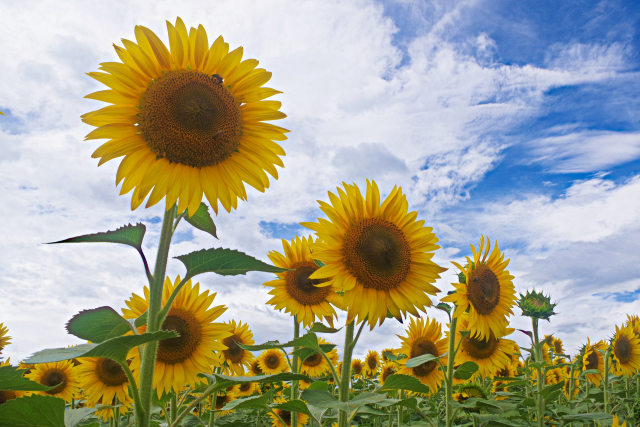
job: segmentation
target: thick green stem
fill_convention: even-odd
[[[149,307],[147,314],[147,332],[154,332],[159,330],[161,326],[158,322],[158,314],[161,309],[163,287],[169,250],[173,231],[174,221],[177,209],[175,205],[173,207],[165,211],[161,231],[152,283],[150,287]],[[141,427],[148,427],[150,423],[150,418],[152,402],[153,384],[153,378],[158,344],[157,340],[144,345],[142,352],[142,358],[140,372],[140,391],[141,409],[143,410]]]
[[[608,413],[609,402],[609,389],[608,385],[609,371],[609,365],[610,351],[608,348],[604,356],[604,411]]]
[[[536,365],[537,379],[537,403],[536,407],[537,417],[537,423],[538,427],[544,427],[544,418],[545,406],[542,392],[543,390],[544,378],[540,364],[543,360],[541,348],[539,340],[538,329],[538,318],[532,317],[532,321],[534,340],[534,352]]]
[[[351,373],[351,365],[353,348],[352,344],[354,335],[354,323],[353,321],[346,326],[345,331],[345,337],[343,353],[342,368],[342,375],[339,390],[339,398],[340,402],[348,402],[349,398],[349,389]],[[347,427],[348,419],[348,414],[346,410],[339,410],[339,427]]]
[[[298,347],[293,347],[292,364],[292,373],[296,374],[298,373],[299,359],[295,353]],[[291,400],[297,399],[298,393],[298,388],[299,384],[298,380],[293,380],[291,390]],[[293,316],[294,324],[294,340],[299,338],[300,332],[300,326],[296,315]],[[298,413],[292,410],[291,415],[291,426],[297,427],[298,423]]]
[[[209,400],[211,411],[210,409],[209,416],[208,427],[213,427],[215,424],[215,414],[216,416],[215,407],[215,403],[212,398],[213,397],[209,396]]]
[[[446,382],[445,386],[446,388],[445,392],[446,422],[446,426],[450,427],[453,425],[452,402],[453,372],[454,368],[456,343],[455,342],[457,322],[457,318],[450,319],[450,327],[449,334],[447,371],[445,380]]]
[[[170,400],[169,422],[169,424],[173,423],[174,422],[177,415],[177,401],[176,394],[172,393]]]

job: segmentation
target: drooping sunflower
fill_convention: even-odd
[[[270,412],[269,411],[269,416],[271,419],[271,427],[292,427],[292,420],[291,413],[292,412],[277,408],[274,408],[274,412],[278,415],[277,416]],[[296,427],[305,425],[309,420],[309,416],[303,413],[297,413],[298,418]],[[285,403],[288,400],[282,397],[278,397],[274,399],[274,403],[277,404]],[[281,422],[284,421],[284,424]]]
[[[300,369],[302,373],[312,377],[319,377],[330,371],[331,367],[325,358],[319,353],[314,353],[307,357],[302,361]],[[326,353],[328,359],[335,365],[339,357],[336,349],[335,348]],[[319,338],[318,340],[319,344],[329,344],[326,340]]]
[[[399,319],[408,312],[415,316],[433,303],[428,295],[434,295],[439,291],[433,284],[444,270],[432,261],[438,240],[430,227],[424,227],[424,220],[417,220],[417,212],[408,212],[408,202],[401,188],[395,187],[384,201],[380,202],[380,193],[376,182],[367,180],[366,198],[356,185],[343,183],[344,189],[337,188],[338,195],[328,192],[331,204],[319,201],[321,209],[330,220],[319,218],[317,223],[306,222],[301,224],[315,231],[320,239],[314,250],[314,257],[326,264],[311,275],[311,279],[325,279],[326,283],[344,291],[344,305],[347,311],[347,324],[355,319],[359,321],[366,318],[371,328],[384,321],[388,313]]]
[[[47,391],[39,391],[29,392],[29,394],[36,394],[47,395],[57,397],[69,402],[80,392],[79,377],[75,367],[70,359],[56,362],[36,364],[26,376],[27,378],[49,387],[57,386]]]
[[[365,358],[364,363],[364,373],[366,377],[372,378],[377,375],[378,371],[380,367],[380,357],[377,351],[373,350],[369,350]]]
[[[505,260],[496,241],[493,249],[490,254],[490,240],[482,235],[477,252],[471,244],[473,259],[466,257],[466,267],[455,262],[451,262],[464,273],[464,283],[454,283],[455,292],[443,298],[442,301],[454,303],[456,307],[454,313],[454,317],[458,317],[467,311],[470,316],[471,335],[477,335],[481,338],[488,337],[492,332],[494,336],[498,336],[508,324],[507,316],[513,313],[512,308],[515,304],[516,299],[514,286],[512,282],[513,277],[506,269],[510,259]]]
[[[616,326],[616,332],[612,342],[613,356],[617,363],[617,370],[626,376],[630,376],[636,373],[640,367],[640,340],[635,334],[630,326],[624,327],[620,327]]]
[[[604,356],[600,351],[605,351],[607,346],[603,340],[601,340],[591,345],[588,337],[582,361],[584,370],[591,370],[596,369],[600,371],[600,373],[585,374],[587,380],[598,386],[600,385],[601,379],[604,374]]]
[[[469,383],[460,384],[456,386],[455,391],[452,395],[453,399],[458,402],[463,403],[470,398],[479,398],[484,399],[487,397],[487,393],[484,388],[480,385],[474,382],[467,382]]]
[[[159,341],[155,372],[153,379],[153,388],[157,390],[158,396],[171,391],[180,392],[184,386],[197,384],[201,381],[197,375],[201,372],[208,372],[211,365],[217,365],[219,359],[214,352],[227,349],[222,340],[231,335],[228,325],[213,322],[226,310],[226,306],[211,306],[217,293],[211,293],[207,290],[201,293],[199,283],[193,284],[189,279],[177,295],[162,325],[162,330],[174,330],[180,333],[179,337]],[[149,302],[149,289],[144,287],[144,298],[136,294],[132,294],[131,298],[125,302],[128,308],[121,309],[126,319],[135,319],[147,311]],[[168,276],[163,286],[162,305],[166,304],[169,297],[181,280],[179,275],[173,283]],[[140,355],[136,346],[131,352],[131,370],[136,374],[140,369]],[[146,331],[146,325],[139,328],[141,332]]]
[[[2,354],[2,350],[11,342],[11,338],[8,334],[8,328],[2,323],[0,323],[0,354]]]
[[[435,356],[442,356],[447,350],[448,339],[442,337],[441,326],[435,319],[423,318],[418,319],[412,318],[406,332],[408,336],[405,337],[398,335],[401,340],[401,344],[400,353],[408,355],[408,359],[401,360],[402,368],[399,372],[401,374],[411,375],[417,378],[428,387],[433,394],[438,390],[444,379],[444,374],[435,359],[412,368],[406,367],[406,360],[426,354],[431,354]],[[447,364],[446,356],[439,360],[445,365]]]
[[[284,354],[281,350],[277,349],[267,349],[260,354],[258,358],[259,362],[259,366],[263,373],[267,375],[277,374],[283,372],[288,371],[288,365]]]
[[[247,345],[254,345],[253,333],[248,329],[248,324],[236,323],[234,319],[226,323],[229,327],[232,335],[223,339],[223,343],[227,348],[221,351],[222,360],[232,372],[238,375],[244,374],[245,368],[249,366],[254,357],[250,351],[242,349],[238,344]]]
[[[135,210],[150,194],[146,207],[152,206],[166,197],[167,210],[177,202],[179,214],[187,208],[190,216],[196,211],[204,195],[217,213],[218,201],[228,211],[237,207],[237,199],[246,200],[245,182],[261,192],[270,185],[265,171],[277,179],[278,174],[275,166],[284,166],[279,156],[284,156],[284,151],[275,141],[285,141],[287,130],[266,122],[287,117],[280,110],[281,102],[265,99],[281,92],[263,86],[271,77],[271,73],[257,66],[259,61],[252,59],[242,60],[242,46],[229,53],[229,46],[220,35],[210,46],[205,30],[201,25],[188,31],[182,20],[177,18],[175,26],[167,21],[169,49],[149,28],[135,26],[136,42],[123,40],[123,47],[114,46],[121,61],[101,63],[99,72],[90,72],[89,76],[110,88],[86,96],[112,105],[83,115],[83,122],[98,128],[87,134],[86,139],[110,139],[93,153],[92,157],[101,159],[99,164],[123,156],[116,177],[117,184],[124,180],[121,195],[133,190],[130,206]]]
[[[129,382],[123,369],[118,363],[110,359],[102,358],[82,358],[79,365],[76,368],[79,381],[79,385],[87,396],[86,403],[87,407],[93,407],[97,405],[108,405],[121,404],[121,413],[127,412],[133,401],[128,392]],[[113,415],[113,410],[104,410],[99,414],[104,421],[109,420]]]
[[[282,240],[284,255],[276,251],[270,251],[268,255],[275,266],[291,270],[277,274],[278,278],[264,283],[264,286],[273,287],[268,293],[273,296],[267,303],[272,305],[278,310],[283,309],[288,313],[296,317],[305,327],[309,327],[315,320],[323,318],[332,326],[337,313],[332,305],[341,306],[341,297],[330,283],[321,283],[325,280],[310,279],[309,276],[319,268],[310,254],[315,241],[310,237],[296,237],[290,241]]]

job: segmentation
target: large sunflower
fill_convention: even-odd
[[[505,260],[496,242],[490,254],[490,241],[482,235],[478,250],[472,245],[473,260],[466,256],[466,266],[464,267],[454,261],[453,264],[461,270],[465,278],[464,283],[454,283],[455,292],[443,298],[442,301],[455,303],[454,317],[458,317],[468,311],[470,318],[471,334],[484,338],[493,335],[497,337],[508,324],[506,317],[513,313],[511,308],[515,305],[516,298],[514,286],[512,282],[513,278],[506,269],[510,259]]]
[[[624,327],[620,327],[616,326],[616,333],[612,342],[613,356],[617,363],[617,369],[626,376],[630,376],[636,373],[640,367],[640,340],[635,334],[633,330],[630,326]]]
[[[408,311],[418,317],[418,312],[433,303],[428,295],[434,295],[439,291],[433,284],[444,270],[432,261],[438,240],[430,227],[424,227],[424,220],[417,220],[417,212],[408,212],[408,202],[401,188],[395,187],[384,201],[380,202],[380,194],[376,182],[367,180],[366,199],[357,186],[343,183],[344,189],[337,188],[338,195],[328,192],[331,204],[320,201],[320,207],[330,220],[318,219],[318,223],[301,223],[318,233],[319,241],[314,251],[314,257],[325,264],[309,277],[328,280],[327,284],[344,291],[344,304],[348,312],[347,322],[367,319],[371,328],[384,321],[388,313],[399,319]]]
[[[163,330],[174,330],[180,333],[179,337],[163,340],[159,342],[153,385],[159,396],[172,390],[178,392],[186,385],[194,385],[199,382],[198,373],[210,371],[210,367],[220,361],[214,352],[227,349],[222,340],[231,335],[228,325],[213,322],[226,310],[225,306],[211,306],[216,295],[206,290],[200,294],[199,282],[193,285],[189,279],[178,294],[173,303],[162,326]],[[144,298],[134,294],[126,302],[127,308],[121,309],[125,318],[135,319],[148,310],[149,294],[148,288],[144,287]],[[167,277],[164,284],[162,301],[165,305],[169,297],[181,280],[179,275],[174,283]],[[138,349],[134,348],[131,353],[131,368],[134,373],[140,372],[140,357]],[[142,326],[141,332],[146,330],[146,326]]]
[[[245,373],[245,368],[249,367],[254,357],[250,351],[242,349],[238,344],[247,345],[254,345],[253,333],[249,330],[248,325],[241,322],[236,323],[234,319],[227,323],[230,328],[231,336],[224,338],[223,343],[227,348],[221,351],[222,361],[226,363],[228,368],[237,375],[241,375]]]
[[[601,379],[604,372],[604,357],[601,351],[604,352],[607,346],[603,340],[601,340],[591,345],[588,337],[582,361],[584,370],[599,370],[599,373],[586,374],[587,380],[598,386],[600,385]]]
[[[441,356],[446,352],[448,343],[447,339],[442,337],[441,326],[435,319],[423,318],[417,320],[413,317],[406,332],[406,337],[398,335],[401,340],[401,346],[400,353],[408,355],[408,359],[404,359],[400,362],[403,366],[399,373],[413,376],[419,379],[423,384],[427,385],[432,393],[435,393],[439,388],[444,378],[444,374],[435,360],[430,361],[411,368],[404,366],[407,360],[416,357],[427,354],[431,354],[435,356]],[[447,364],[446,356],[440,359],[442,364]]]
[[[57,397],[69,402],[80,392],[79,377],[75,367],[71,360],[65,360],[56,362],[36,364],[26,376],[27,378],[49,387],[56,386],[48,391],[29,392],[29,394],[36,394],[47,395]]]
[[[8,334],[8,328],[2,323],[0,323],[0,354],[2,354],[2,350],[11,342],[11,338]]]
[[[128,391],[129,383],[125,373],[121,366],[116,362],[110,359],[102,358],[82,358],[76,369],[80,385],[87,397],[87,406],[92,407],[99,405],[108,405],[120,404],[124,406],[120,409],[126,412],[133,402]],[[107,410],[100,414],[105,421],[113,415],[113,411]]]
[[[277,273],[278,279],[263,283],[266,287],[273,287],[268,293],[274,296],[266,303],[273,305],[276,309],[283,309],[288,313],[297,316],[298,320],[306,327],[310,326],[317,318],[324,318],[329,324],[333,325],[333,320],[337,315],[332,305],[341,306],[341,298],[337,293],[335,288],[329,283],[320,285],[324,280],[313,280],[308,277],[319,268],[312,258],[311,251],[314,242],[311,237],[296,237],[290,241],[282,240],[284,255],[276,251],[271,251],[268,255],[270,259],[276,266],[290,270],[282,273]]]
[[[188,209],[189,215],[195,213],[204,194],[217,213],[218,200],[227,211],[237,207],[237,199],[246,199],[244,182],[263,192],[270,184],[265,171],[277,178],[275,165],[284,166],[279,156],[284,156],[284,151],[275,141],[284,141],[287,130],[265,122],[286,117],[280,110],[281,102],[264,99],[281,92],[262,86],[271,78],[271,73],[257,66],[259,61],[252,59],[241,61],[243,52],[242,46],[229,53],[229,45],[219,36],[210,46],[205,30],[201,25],[188,31],[182,20],[178,17],[175,26],[167,22],[169,50],[151,30],[141,26],[135,26],[136,43],[123,39],[123,47],[115,46],[116,52],[122,62],[107,62],[100,65],[100,71],[87,74],[110,88],[86,96],[113,105],[82,115],[83,122],[98,128],[87,135],[86,139],[110,139],[93,153],[93,158],[100,158],[99,164],[123,156],[116,177],[117,184],[124,180],[121,195],[134,190],[130,206],[135,210],[150,193],[146,206],[152,206],[166,197],[167,209],[178,202],[178,212]]]

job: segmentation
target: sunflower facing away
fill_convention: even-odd
[[[321,284],[324,280],[313,280],[308,277],[319,268],[311,256],[311,249],[314,243],[311,237],[296,237],[290,241],[282,240],[284,255],[276,251],[269,252],[268,256],[275,266],[291,270],[277,274],[278,279],[263,283],[266,287],[273,287],[268,293],[273,296],[267,303],[272,305],[278,310],[283,309],[288,313],[296,316],[305,327],[309,327],[316,319],[324,318],[329,324],[333,326],[333,320],[337,315],[332,305],[341,306],[341,298],[331,283]]]
[[[208,291],[200,292],[199,283],[193,284],[189,279],[177,295],[162,326],[162,330],[176,330],[180,337],[166,339],[159,342],[153,385],[159,397],[164,392],[168,393],[172,390],[178,392],[186,385],[194,385],[200,381],[197,376],[199,372],[210,372],[210,366],[218,363],[219,359],[214,352],[227,349],[221,340],[231,335],[227,324],[213,322],[226,310],[226,306],[211,306],[216,295]],[[149,289],[144,287],[144,297],[134,294],[125,302],[128,308],[121,309],[126,319],[135,319],[147,311],[149,302]],[[179,275],[174,283],[167,277],[164,284],[162,300],[163,306],[181,279]],[[140,357],[137,347],[131,351],[131,368],[135,375],[140,369]],[[143,333],[146,329],[146,325],[138,329]]]
[[[259,362],[259,366],[263,373],[267,375],[277,374],[283,372],[288,371],[288,367],[286,359],[284,354],[281,350],[277,349],[269,349],[264,351],[260,354],[258,358]]]
[[[376,182],[367,180],[366,198],[356,185],[343,183],[344,189],[337,188],[338,195],[328,192],[331,204],[320,201],[320,207],[330,220],[319,218],[317,223],[302,223],[302,225],[315,231],[320,239],[314,250],[314,257],[325,264],[309,277],[329,281],[324,283],[344,291],[344,304],[348,312],[347,322],[367,319],[371,328],[384,321],[388,313],[399,319],[408,312],[418,317],[418,312],[433,303],[428,295],[434,295],[439,291],[433,284],[444,270],[432,261],[438,240],[430,227],[424,227],[424,220],[417,220],[417,212],[408,212],[408,202],[401,188],[395,187],[382,203]]]
[[[640,367],[640,339],[634,334],[633,330],[630,326],[624,327],[620,327],[616,326],[616,332],[612,342],[613,356],[616,361],[618,371],[626,376],[630,376],[636,373]]]
[[[591,345],[588,337],[583,358],[583,370],[590,370],[595,369],[600,371],[600,373],[586,374],[587,380],[598,386],[600,385],[601,379],[604,372],[604,356],[600,351],[604,352],[607,346],[603,340],[599,341]]]
[[[0,354],[2,354],[2,350],[11,342],[11,338],[8,334],[8,328],[2,323],[0,323]]]
[[[280,110],[281,102],[265,99],[281,92],[262,86],[271,78],[271,73],[257,66],[259,61],[251,59],[242,60],[242,46],[229,53],[229,45],[219,36],[210,46],[204,27],[188,29],[179,17],[174,25],[167,21],[169,48],[150,30],[141,26],[135,26],[136,42],[122,39],[123,47],[114,46],[120,62],[107,62],[100,65],[100,71],[87,74],[110,88],[86,96],[112,105],[82,115],[83,122],[98,128],[87,134],[86,139],[110,139],[93,153],[92,157],[100,159],[99,164],[124,156],[117,171],[116,184],[122,182],[121,195],[132,191],[131,206],[134,210],[149,196],[146,206],[152,206],[166,197],[167,210],[177,202],[179,214],[187,209],[190,216],[196,211],[204,195],[217,213],[218,202],[228,211],[237,207],[237,199],[246,200],[245,182],[261,192],[270,185],[265,171],[277,179],[276,165],[284,166],[279,156],[284,156],[284,151],[275,141],[285,141],[287,130],[265,122],[286,117]]]
[[[423,318],[417,319],[411,318],[406,337],[398,335],[401,340],[401,344],[400,353],[406,354],[408,358],[401,361],[403,366],[399,373],[413,376],[419,379],[423,384],[427,385],[432,393],[435,393],[439,388],[444,378],[444,375],[435,359],[412,368],[404,366],[407,360],[416,357],[427,354],[431,354],[435,356],[441,356],[446,352],[448,343],[447,339],[442,337],[441,326],[435,319]],[[447,364],[446,356],[440,359],[441,363]]]
[[[110,359],[102,358],[82,358],[79,365],[75,368],[79,379],[79,385],[83,390],[87,397],[86,404],[89,408],[98,405],[107,405],[122,404],[121,413],[126,412],[133,402],[128,391],[129,383],[125,373],[121,366],[116,362]],[[109,419],[113,414],[113,410],[107,410],[100,414],[105,421]]]
[[[62,360],[64,361],[36,364],[26,376],[28,378],[41,384],[48,386],[57,386],[47,391],[29,392],[31,394],[36,394],[47,395],[57,397],[69,402],[80,392],[79,381],[79,377],[75,367],[71,360]]]
[[[462,313],[469,312],[470,318],[471,335],[477,335],[481,338],[489,337],[491,333],[496,337],[508,325],[507,316],[513,314],[512,309],[516,300],[514,286],[512,282],[513,278],[506,269],[510,259],[505,260],[496,242],[490,254],[490,241],[482,235],[478,250],[471,244],[473,259],[467,257],[465,268],[456,262],[452,263],[464,273],[465,283],[454,283],[455,292],[441,299],[442,301],[455,303],[454,317],[459,317]]]
[[[224,338],[223,343],[227,348],[221,351],[222,361],[226,363],[228,368],[236,375],[242,375],[245,371],[245,367],[249,367],[254,357],[250,351],[242,349],[238,344],[247,345],[254,345],[253,334],[249,329],[247,324],[242,325],[242,322],[236,323],[234,319],[227,323],[230,328],[231,336]]]

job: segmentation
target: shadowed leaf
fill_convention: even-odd
[[[187,270],[186,278],[191,278],[201,273],[212,272],[221,275],[232,275],[245,274],[250,271],[259,271],[276,273],[285,271],[287,270],[266,263],[244,253],[234,250],[222,248],[214,248],[210,249],[205,249],[175,257],[184,264]]]
[[[22,376],[26,369],[21,369],[11,366],[0,366],[0,390],[9,391],[45,391],[53,388],[56,386],[49,387],[33,381]]]
[[[68,243],[96,242],[113,243],[118,243],[128,245],[133,247],[140,251],[146,228],[144,224],[139,223],[135,225],[126,225],[115,230],[83,235],[49,243],[49,244]]]
[[[110,338],[120,336],[131,330],[129,322],[121,316],[113,309],[107,306],[103,306],[94,309],[84,310],[73,316],[69,321],[66,326],[67,331],[71,334],[88,341],[98,343]]]
[[[49,396],[35,395],[10,400],[0,405],[0,426],[5,427],[65,427],[64,419],[65,405],[65,400]]]

